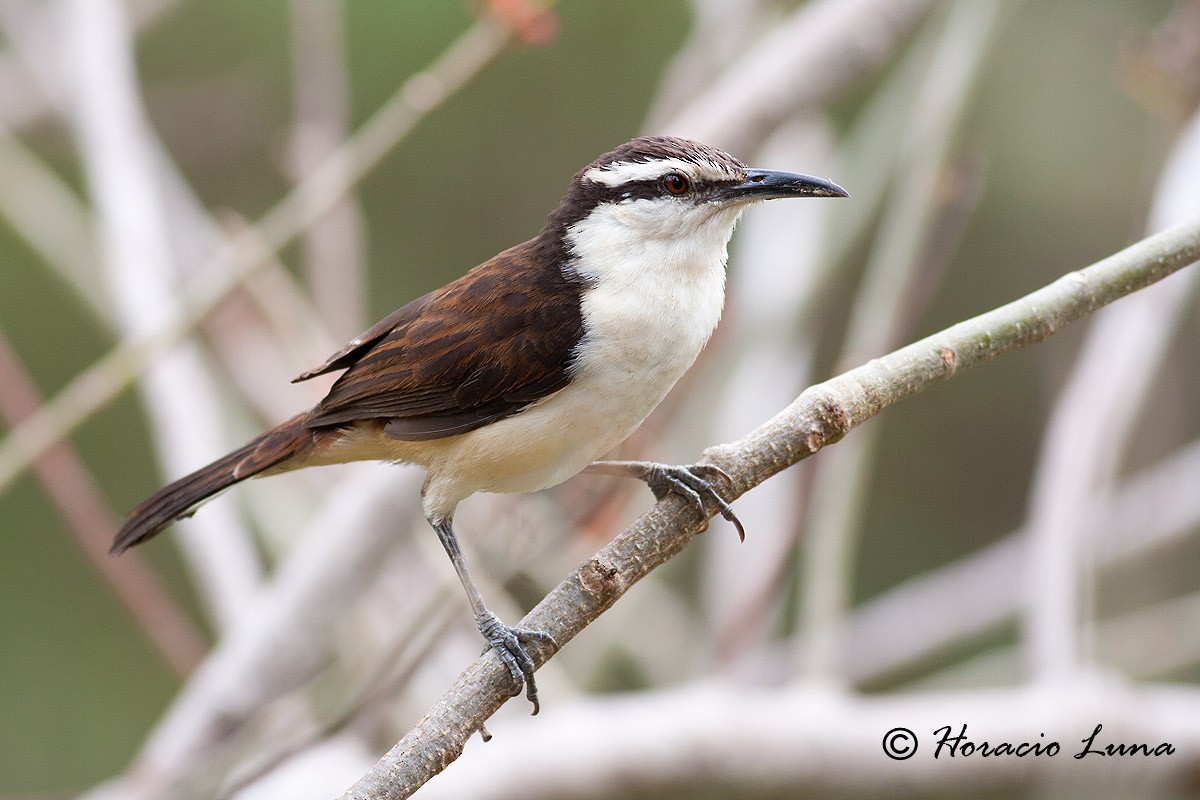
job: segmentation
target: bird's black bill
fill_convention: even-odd
[[[809,175],[774,170],[748,169],[744,182],[724,188],[719,195],[720,201],[733,201],[744,202],[748,201],[810,196],[819,197],[849,197],[848,192],[833,182]]]

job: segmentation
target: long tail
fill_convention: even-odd
[[[110,549],[110,554],[117,554],[154,536],[177,520],[190,516],[198,505],[237,483],[276,467],[311,446],[314,441],[314,431],[302,425],[305,415],[301,414],[254,439],[244,446],[213,463],[166,486],[130,512]]]

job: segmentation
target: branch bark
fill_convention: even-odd
[[[73,0],[64,4],[63,45],[61,52],[65,74],[73,79],[68,118],[75,133],[90,196],[95,209],[105,279],[113,299],[117,327],[125,339],[136,340],[182,311],[172,285],[181,273],[169,236],[163,196],[151,158],[155,137],[141,99],[133,56],[133,40],[124,7],[114,0]],[[164,469],[173,479],[222,454],[221,404],[211,376],[194,341],[166,351],[140,376],[139,387],[148,401],[147,408]],[[232,623],[259,588],[263,572],[248,529],[230,506],[217,506],[210,514],[181,524],[175,534],[212,620],[222,631]]]
[[[781,413],[735,443],[708,448],[703,458],[729,474],[728,485],[719,487],[726,499],[734,499],[772,476],[834,442],[888,406],[1005,353],[1040,342],[1059,329],[1124,296],[1164,278],[1200,258],[1200,221],[1199,217],[1144,240],[1085,269],[1071,273],[1018,300],[947,329],[806,390]],[[562,646],[598,617],[640,579],[681,551],[707,524],[682,497],[665,498],[570,575],[525,617],[520,626],[549,632]],[[458,757],[468,739],[519,688],[491,650],[470,666],[407,735],[343,796],[343,800],[405,798]],[[554,654],[549,644],[529,648],[539,666]],[[717,510],[707,505],[707,517]]]
[[[48,449],[33,465],[34,474],[83,554],[142,633],[179,677],[186,678],[204,656],[207,646],[203,635],[175,600],[156,574],[139,554],[130,559],[114,559],[108,556],[108,548],[118,529],[117,518],[92,474],[74,448],[64,441]],[[5,388],[0,394],[0,418],[10,429],[42,403],[40,391],[0,328],[0,384]]]
[[[857,608],[846,632],[847,647],[842,659],[850,683],[860,687],[890,679],[1010,621],[1025,601],[1021,575],[1030,555],[1026,528],[1020,528],[982,549],[936,570],[909,580]],[[1152,467],[1146,468],[1107,496],[1089,503],[1083,514],[1085,530],[1094,532],[1098,570],[1123,569],[1187,538],[1200,523],[1200,493],[1180,491],[1180,487],[1191,485],[1200,470],[1200,441],[1193,442]]]
[[[801,686],[778,689],[751,688],[719,682],[641,693],[635,698],[599,697],[579,700],[562,709],[549,709],[545,719],[514,720],[511,732],[472,752],[474,769],[452,768],[420,792],[423,800],[452,798],[537,800],[603,797],[613,785],[627,797],[818,797],[1023,796],[1029,789],[1066,784],[1072,791],[1047,793],[1051,796],[1103,796],[1119,774],[1120,796],[1148,797],[1188,779],[1197,765],[1193,755],[1200,744],[1200,695],[1185,685],[1132,686],[1091,678],[1060,691],[1021,688],[859,697]],[[963,757],[938,748],[939,728],[950,725],[953,737],[968,723],[967,738],[976,743],[1061,743],[1057,757]],[[1104,725],[1095,745],[1120,742],[1172,743],[1177,753],[1155,759],[1115,759],[1092,755],[1080,760],[1073,758],[1098,722]],[[919,743],[912,758],[896,762],[880,751],[884,734],[900,725],[908,728]]]
[[[69,434],[89,416],[104,407],[174,345],[183,340],[215,306],[271,256],[320,217],[332,206],[429,113],[442,104],[504,51],[511,38],[510,31],[487,19],[477,22],[449,46],[427,69],[409,78],[365,123],[317,168],[259,219],[253,231],[236,238],[193,271],[196,277],[183,292],[190,304],[178,314],[167,316],[138,335],[122,341],[75,378],[0,443],[0,490],[6,487],[45,449]]]
[[[914,99],[912,116],[901,141],[900,172],[880,220],[879,232],[868,256],[843,343],[836,364],[844,368],[895,347],[909,338],[928,299],[916,287],[944,269],[927,251],[936,224],[949,218],[944,212],[946,173],[980,68],[997,33],[1001,4],[998,0],[955,4],[931,53],[928,69]],[[854,564],[860,536],[862,502],[869,485],[877,442],[878,426],[823,461],[812,484],[808,521],[795,562],[801,578],[796,607],[799,623],[796,652],[798,662],[812,679],[844,681],[841,657],[847,612],[853,602]]]
[[[1153,398],[1152,389],[1181,326],[1188,322],[1187,308],[1200,280],[1194,271],[1171,286],[1156,287],[1125,304],[1098,315],[1050,415],[1031,490],[1026,534],[1030,545],[1029,579],[1024,618],[1028,666],[1036,677],[1051,680],[1067,679],[1090,658],[1096,554],[1080,509],[1104,502],[1122,469],[1126,451]],[[1177,139],[1159,181],[1149,219],[1149,229],[1158,230],[1187,218],[1200,204],[1200,115],[1196,115]]]
[[[665,130],[710,143],[736,153],[751,153],[778,125],[801,110],[818,108],[885,64],[930,11],[939,4],[936,0],[821,0],[805,3],[752,47],[748,54],[726,69],[707,91],[698,94],[667,126]]]

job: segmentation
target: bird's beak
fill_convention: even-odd
[[[781,198],[810,196],[821,197],[849,197],[848,192],[833,182],[809,175],[782,171],[758,169],[747,169],[745,181],[722,189],[717,196],[718,201],[738,203]]]

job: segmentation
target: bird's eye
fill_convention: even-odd
[[[662,187],[669,193],[677,196],[686,193],[690,187],[690,183],[687,178],[680,174],[672,172],[665,175],[662,179]]]

